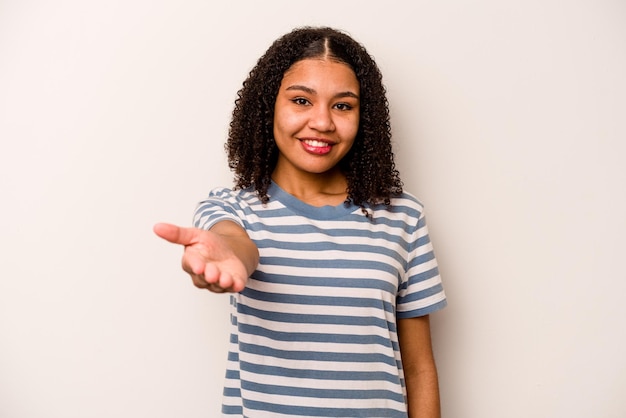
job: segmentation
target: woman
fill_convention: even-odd
[[[196,210],[193,229],[158,223],[154,232],[170,242],[184,245],[183,266],[196,286],[216,292],[232,292],[231,343],[222,410],[224,416],[268,417],[273,416],[340,417],[438,417],[440,413],[437,374],[430,341],[429,314],[445,306],[446,301],[428,234],[422,205],[404,190],[393,160],[388,106],[380,72],[367,51],[351,37],[332,28],[298,28],[275,41],[254,67],[238,94],[226,147],[235,179],[235,189],[215,188]]]

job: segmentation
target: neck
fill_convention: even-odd
[[[338,169],[329,172],[320,174],[306,173],[298,175],[282,175],[280,171],[275,170],[272,176],[272,180],[282,189],[303,202],[313,206],[323,206],[328,205],[335,206],[344,202],[347,197],[347,181],[344,174]]]

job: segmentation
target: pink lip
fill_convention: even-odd
[[[324,155],[330,152],[332,148],[332,144],[329,143],[323,140],[311,138],[305,138],[300,140],[304,150],[309,153],[316,155]],[[306,140],[313,141],[322,142],[326,145],[321,146],[319,145],[314,145],[306,142]]]

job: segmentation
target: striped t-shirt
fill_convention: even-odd
[[[359,206],[349,205],[314,207],[299,200],[272,183],[268,193],[270,201],[264,205],[253,190],[214,189],[198,206],[194,219],[194,226],[207,229],[221,220],[232,220],[241,225],[259,248],[260,262],[244,290],[231,296],[231,336],[223,399],[222,414],[226,417],[406,417],[405,388],[396,327],[396,319],[426,315],[445,306],[446,300],[426,225],[422,205],[409,193],[392,199],[390,207],[382,205],[370,208],[373,218],[366,217]]]

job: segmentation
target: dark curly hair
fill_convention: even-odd
[[[235,188],[253,187],[263,203],[267,203],[269,199],[267,193],[278,156],[278,150],[273,138],[273,125],[275,101],[285,72],[295,63],[303,59],[325,57],[347,65],[353,70],[360,85],[360,121],[357,135],[350,152],[338,163],[347,180],[347,203],[351,202],[365,210],[365,206],[383,203],[389,206],[391,197],[402,192],[402,184],[395,166],[391,143],[391,130],[388,103],[381,73],[373,59],[363,46],[346,34],[329,27],[302,27],[295,29],[275,41],[252,69],[238,94],[232,116],[226,148],[230,168],[235,174]]]

